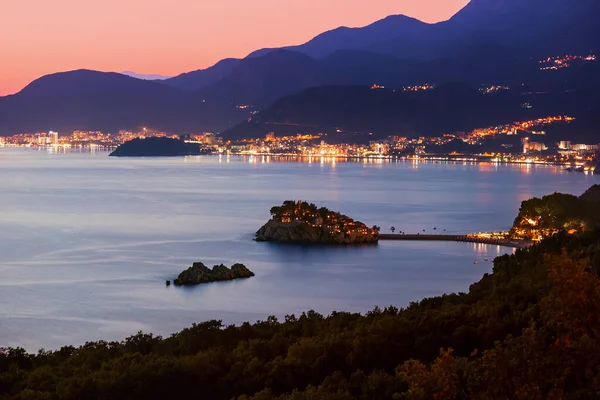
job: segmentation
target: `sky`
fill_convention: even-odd
[[[266,47],[278,47],[303,43],[322,32],[340,26],[363,26],[392,14],[405,14],[427,22],[436,22],[448,19],[466,4],[469,0],[17,0],[2,0],[0,11],[0,96],[17,92],[33,80],[45,74],[84,68],[105,71],[133,71],[140,73],[173,76],[183,72],[209,67],[222,58],[233,57],[244,57],[254,50]]]

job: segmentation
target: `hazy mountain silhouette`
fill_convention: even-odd
[[[600,10],[600,3],[595,0],[473,0],[442,26],[447,36],[450,31],[455,36],[460,36],[465,42],[489,42],[501,45],[528,50],[532,55],[561,54],[568,52],[586,53],[590,51],[597,51],[600,43],[600,30],[597,21]]]
[[[536,55],[563,54],[567,52],[581,52],[598,51],[600,44],[600,29],[597,21],[600,14],[600,3],[596,0],[473,0],[449,20],[434,24],[427,24],[403,15],[391,16],[361,28],[350,28],[342,27],[328,31],[301,45],[284,47],[287,49],[303,53],[319,59],[339,50],[364,50],[411,59],[427,59],[445,57],[469,47],[485,43],[518,49],[528,50]],[[249,57],[263,56],[274,49],[261,49],[250,54]]]
[[[338,50],[366,49],[371,45],[387,38],[408,37],[415,37],[424,33],[426,29],[429,25],[416,19],[403,15],[392,15],[367,26],[359,28],[340,27],[323,33],[304,44],[296,46],[288,46],[284,49],[300,52],[308,55],[314,58],[322,58]],[[275,49],[261,49],[252,53],[247,57],[261,57]]]
[[[202,70],[198,70],[181,74],[175,77],[165,80],[164,83],[172,87],[186,91],[193,91],[202,89],[215,83],[228,75],[239,65],[240,61],[239,59],[229,58],[220,61],[216,64],[208,68]]]
[[[526,79],[537,79],[538,59],[551,55],[559,55],[571,51],[581,54],[587,54],[596,47],[600,32],[593,15],[598,8],[597,0],[474,0],[449,20],[436,24],[426,24],[404,16],[392,16],[362,28],[339,28],[323,33],[305,44],[276,50],[264,49],[253,53],[221,81],[214,83],[206,93],[207,98],[222,98],[251,103],[259,107],[282,96],[313,86],[337,84],[366,84],[375,83],[393,86],[398,86],[428,82],[441,83],[457,81],[473,84],[490,83],[517,84]],[[307,58],[301,61],[302,68],[293,65],[292,51],[313,57],[312,63]]]
[[[182,92],[157,82],[140,80],[116,73],[107,73],[85,70],[78,70],[45,76],[31,83],[17,94],[0,98],[0,134],[54,130],[70,132],[75,129],[87,129],[113,131],[120,129],[132,129],[147,126],[171,131],[205,129],[221,129],[234,121],[244,118],[235,109],[209,103],[203,103],[201,99],[192,94]]]
[[[361,50],[343,50],[337,51],[321,59],[313,59],[306,55],[288,50],[277,50],[260,57],[244,59],[227,77],[200,91],[202,97],[214,101],[227,102],[235,104],[250,104],[258,108],[265,107],[277,99],[311,87],[327,85],[368,85],[377,84],[389,87],[399,87],[427,83],[442,84],[452,82],[462,82],[477,87],[482,84],[520,85],[525,80],[539,81],[540,71],[538,62],[520,51],[494,45],[473,45],[445,58],[430,60],[419,60],[401,59],[393,56]]]
[[[325,70],[320,66],[318,62],[310,57],[300,53],[286,50],[277,50],[258,58],[247,58],[241,61],[230,74],[214,84],[200,91],[201,95],[205,98],[214,100],[227,102],[237,105],[245,104],[266,105],[282,96],[292,94],[308,87],[321,85],[336,77],[327,75]]]
[[[403,16],[392,16],[362,28],[338,28],[319,35],[307,43],[282,49],[263,49],[242,60],[226,59],[207,69],[190,72],[162,81],[144,81],[117,74],[80,70],[46,76],[35,81],[16,95],[0,97],[0,134],[41,130],[101,129],[112,130],[147,125],[166,130],[219,130],[248,118],[249,113],[235,109],[235,105],[248,104],[260,109],[285,96],[254,119],[278,114],[293,116],[292,106],[297,105],[303,113],[302,121],[328,114],[369,121],[359,115],[347,115],[337,108],[346,103],[336,95],[341,89],[301,93],[298,98],[289,96],[309,88],[327,85],[368,85],[376,83],[392,88],[428,82],[440,85],[451,82],[460,82],[475,87],[485,83],[516,86],[525,83],[539,91],[583,90],[598,83],[597,62],[560,71],[544,72],[539,70],[538,58],[574,52],[583,55],[600,50],[600,25],[596,21],[600,11],[600,0],[474,0],[447,22],[428,24]],[[372,124],[398,123],[391,117],[378,119],[373,103],[386,110],[393,105],[403,104],[397,97],[368,92],[364,100],[357,95],[361,90],[354,88],[347,93],[354,101],[346,106],[357,114],[363,105],[373,119]],[[307,107],[299,100],[311,98],[307,93],[319,93],[332,101],[324,104],[320,99],[309,99],[320,108]],[[433,126],[438,123],[433,117],[424,122]],[[447,122],[446,114],[431,112]],[[417,124],[408,128],[418,131],[422,127]],[[401,113],[396,118],[413,120]],[[361,123],[355,122],[355,129],[363,129]],[[461,124],[447,124],[451,128]]]
[[[172,78],[173,77],[156,74],[141,74],[130,71],[124,71],[119,73],[131,77],[143,80],[164,80]]]

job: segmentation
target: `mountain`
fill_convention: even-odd
[[[141,74],[129,71],[123,71],[125,72],[120,72],[121,74],[135,78],[143,80],[165,80],[170,78],[172,77],[156,74]]]
[[[482,84],[519,85],[526,80],[537,80],[541,74],[538,61],[518,51],[500,46],[479,45],[469,47],[448,57],[431,60],[410,60],[363,50],[342,50],[334,52],[322,59],[314,59],[304,54],[289,50],[276,50],[259,57],[245,59],[226,77],[199,92],[203,98],[236,105],[247,104],[252,105],[256,108],[263,108],[279,98],[293,94],[305,89],[326,85],[368,85],[377,84],[392,88],[429,83],[441,84],[455,82],[462,82],[477,87]]]
[[[265,106],[279,97],[289,95],[309,87],[322,85],[335,78],[326,74],[317,61],[304,54],[287,50],[277,50],[260,57],[241,60],[231,73],[214,84],[199,91],[203,98],[211,99],[211,101],[227,102],[235,105],[252,104],[260,106]]]
[[[341,27],[322,33],[306,43],[301,45],[283,47],[285,49],[302,53],[314,58],[322,58],[338,50],[367,49],[370,45],[380,42],[383,38],[416,37],[424,33],[429,25],[416,19],[402,15],[392,15],[367,26],[360,28]],[[249,55],[250,58],[261,57],[275,49],[262,49],[254,52]]]
[[[232,123],[245,117],[237,110],[216,104],[205,103],[196,95],[179,91],[157,82],[140,80],[116,73],[107,73],[85,70],[78,70],[45,76],[31,83],[17,94],[0,98],[0,134],[54,130],[60,131],[85,130],[94,130],[115,131],[119,129],[134,129],[145,126],[176,132],[180,131],[219,130]]]
[[[321,58],[340,50],[361,50],[390,55],[405,59],[430,59],[447,57],[473,46],[486,44],[524,50],[535,56],[559,55],[571,52],[583,54],[600,51],[600,28],[597,20],[600,13],[600,3],[596,0],[473,0],[449,20],[434,24],[427,24],[403,15],[394,15],[361,28],[342,27],[328,31],[303,44],[283,48],[303,53],[315,58]],[[250,54],[249,57],[260,57],[275,49],[261,49]]]
[[[348,126],[357,131],[368,130],[368,123],[382,131],[403,121],[412,121],[410,116],[399,116],[397,121],[385,113],[393,104],[411,109],[397,98],[370,93],[362,97],[349,88],[348,99],[338,98],[341,90],[330,86],[368,86],[375,84],[396,88],[428,82],[441,86],[448,83],[459,82],[475,88],[482,84],[501,84],[513,87],[531,87],[530,91],[561,93],[567,90],[587,91],[589,87],[599,88],[598,62],[573,62],[573,67],[557,71],[540,71],[539,59],[569,53],[584,55],[600,50],[600,24],[595,22],[600,11],[600,0],[474,0],[447,22],[428,24],[397,14],[362,28],[341,27],[321,34],[305,44],[279,49],[263,49],[242,60],[226,59],[207,69],[190,72],[161,81],[145,81],[117,74],[88,71],[74,71],[42,77],[14,96],[0,97],[0,134],[39,130],[101,129],[110,130],[148,125],[170,131],[221,130],[248,118],[251,113],[235,108],[244,104],[265,112],[255,116],[254,121],[280,115],[285,121],[293,115],[292,105],[299,107],[302,118],[290,118],[293,123],[342,126],[345,118],[352,123]],[[343,103],[357,115],[349,115],[335,108]],[[306,93],[321,93],[333,103],[327,103]],[[414,122],[407,123],[407,130],[420,131],[422,126]],[[448,120],[445,113],[436,111],[428,115]],[[301,99],[308,99],[321,107],[314,110]],[[324,92],[303,90],[329,85]],[[372,120],[360,115],[362,110],[369,110]],[[372,104],[378,104],[384,114],[379,115]],[[447,104],[450,109],[461,102]]]
[[[529,50],[532,55],[560,55],[572,52],[586,54],[591,51],[598,51],[600,43],[600,29],[596,20],[600,14],[600,4],[595,0],[473,0],[442,26],[446,35],[460,36],[465,40],[495,43],[500,45]]]
[[[229,58],[220,61],[216,64],[206,69],[184,73],[166,80],[162,82],[174,88],[186,91],[194,91],[202,89],[211,85],[227,76],[239,65],[240,61],[239,59]]]
[[[337,83],[357,85],[363,85],[378,84],[391,87],[399,87],[424,83],[428,82],[440,84],[455,82],[461,82],[476,86],[487,83],[501,83],[507,85],[521,84],[524,79],[533,79],[540,73],[538,62],[517,51],[499,46],[490,46],[486,45],[469,47],[448,57],[429,60],[421,60],[401,59],[393,56],[362,50],[346,50],[336,51],[323,59],[319,60],[319,64],[328,71],[328,75],[337,77]]]
[[[198,90],[203,98],[233,104],[250,104],[260,109],[281,97],[315,86],[326,85],[365,85],[375,83],[394,87],[419,84],[426,82],[440,84],[457,81],[475,85],[487,83],[515,85],[532,80],[536,83],[540,80],[538,59],[571,51],[585,55],[596,46],[600,32],[594,16],[600,2],[592,0],[473,0],[449,20],[435,24],[427,24],[402,15],[394,15],[362,28],[342,27],[325,32],[306,43],[281,49],[264,49],[256,51],[243,60],[225,60],[206,70],[192,72],[164,81],[169,85],[188,91]]]
[[[473,0],[448,21],[430,25],[402,15],[392,16],[362,28],[341,27],[321,34],[305,44],[277,49],[262,49],[251,54],[219,82],[214,83],[204,94],[207,98],[222,99],[252,104],[260,108],[277,98],[309,87],[323,85],[365,85],[375,83],[395,87],[427,82],[441,84],[456,81],[476,85],[487,83],[515,85],[531,80],[537,83],[540,78],[538,60],[551,55],[560,55],[570,52],[585,55],[598,46],[600,35],[600,24],[595,24],[595,15],[600,15],[599,2],[594,0]],[[298,59],[302,69],[285,60]],[[311,58],[300,58],[299,53]]]
[[[589,112],[590,107],[600,104],[600,94],[595,90],[584,92],[561,92],[540,94],[524,94],[517,90],[488,96],[463,84],[446,84],[429,91],[413,92],[352,86],[326,86],[308,89],[298,94],[281,99],[246,121],[222,133],[224,138],[233,140],[245,137],[262,137],[270,131],[280,135],[304,133],[328,133],[328,142],[365,142],[390,135],[413,137],[437,135],[459,131],[468,131],[477,128],[549,116],[566,114],[578,116]],[[533,104],[531,109],[521,107],[526,102]]]

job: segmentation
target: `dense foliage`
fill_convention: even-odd
[[[581,235],[557,234],[532,248],[497,258],[492,273],[470,287],[469,292],[425,299],[404,309],[375,309],[365,315],[337,313],[325,317],[312,311],[280,321],[272,317],[265,321],[237,326],[224,326],[220,321],[210,321],[193,326],[165,339],[141,333],[120,342],[99,342],[31,355],[20,349],[9,349],[0,354],[0,399],[149,399],[182,398],[191,394],[198,398],[247,400],[358,399],[592,399],[600,392],[600,292],[600,231],[589,231]]]
[[[587,229],[591,229],[600,225],[600,185],[594,185],[579,197],[569,194],[556,193],[539,198],[533,198],[522,202],[519,212],[512,229],[512,236],[527,239],[537,239],[549,236],[561,230],[571,231],[572,233],[585,231]]]
[[[341,217],[341,213],[335,213],[324,207],[318,208],[315,204],[302,201],[285,200],[281,206],[276,206],[271,208],[270,213],[273,218],[279,220],[287,214],[297,214],[298,217],[306,222],[312,222],[315,216],[318,216],[324,219],[331,215],[335,215]]]

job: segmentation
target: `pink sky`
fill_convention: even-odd
[[[0,95],[14,93],[39,76],[55,72],[83,68],[107,71],[127,71],[171,75],[207,67],[225,57],[242,57],[259,48],[299,44],[326,30],[341,26],[363,26],[392,14],[404,14],[429,22],[445,21],[466,4],[467,0],[184,0],[8,0],[3,2],[0,15]]]

